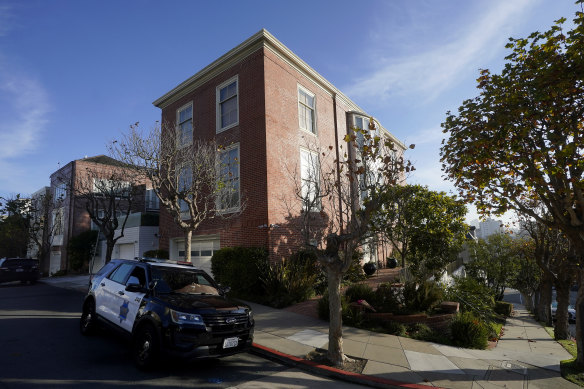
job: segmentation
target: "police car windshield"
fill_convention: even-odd
[[[207,275],[202,272],[180,268],[162,267],[152,266],[152,280],[156,283],[155,290],[159,293],[175,293],[186,294],[209,295],[219,295],[219,292]]]

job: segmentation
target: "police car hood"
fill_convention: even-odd
[[[168,304],[169,308],[184,312],[189,312],[198,313],[195,311],[202,310],[208,311],[213,310],[218,310],[225,311],[242,309],[247,307],[237,303],[223,296],[215,295],[193,294],[185,294],[174,293],[170,294],[162,294],[157,296],[159,299]]]

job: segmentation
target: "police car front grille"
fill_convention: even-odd
[[[241,328],[246,326],[248,322],[248,318],[247,314],[227,314],[223,315],[203,315],[204,323],[205,321],[206,326],[210,327],[214,330],[220,331],[228,329]]]

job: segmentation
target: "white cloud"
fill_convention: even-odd
[[[508,37],[500,32],[505,29],[513,19],[525,12],[525,8],[532,2],[528,0],[516,0],[495,3],[491,8],[480,14],[478,19],[470,20],[466,28],[461,28],[457,39],[437,47],[433,47],[417,54],[395,59],[390,56],[383,58],[377,58],[376,63],[384,64],[373,71],[366,77],[358,79],[349,87],[345,88],[349,95],[355,98],[366,98],[374,95],[377,100],[395,96],[409,95],[421,99],[431,100],[437,97],[441,92],[455,84],[462,71],[469,68],[476,71],[471,65],[476,62],[484,61],[484,57],[490,55],[489,51],[501,49],[501,41]]]

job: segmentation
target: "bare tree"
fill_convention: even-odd
[[[342,329],[341,292],[340,288],[342,278],[352,264],[354,253],[376,235],[370,228],[370,222],[376,211],[383,206],[381,194],[385,188],[403,182],[406,173],[414,168],[404,160],[401,152],[391,140],[379,132],[371,118],[368,129],[354,128],[345,138],[338,150],[333,145],[323,148],[316,144],[305,145],[306,154],[301,157],[301,165],[299,169],[286,168],[295,181],[296,188],[293,195],[301,207],[300,217],[303,237],[308,248],[314,250],[320,263],[325,269],[327,273],[330,316],[328,358],[334,365],[341,366],[347,358],[343,352]],[[325,227],[312,225],[312,215],[326,213],[329,217],[325,219],[328,223]],[[323,243],[324,250],[317,250],[318,238],[323,231],[327,234]],[[290,198],[287,203],[290,210],[293,202]]]
[[[162,125],[158,124],[148,132],[143,132],[140,128],[137,122],[120,139],[112,142],[109,147],[111,156],[135,167],[137,173],[151,182],[153,190],[179,227],[183,230],[185,238],[185,260],[191,262],[191,238],[194,231],[206,220],[217,218],[228,218],[240,214],[244,208],[244,204],[239,195],[239,175],[237,174],[239,161],[237,150],[225,145],[218,145],[212,140],[204,140],[185,138],[179,127],[172,124]]]
[[[112,159],[110,164],[99,164],[93,167],[86,167],[84,173],[72,181],[72,185],[69,189],[71,194],[81,201],[90,218],[106,240],[106,251],[105,260],[106,264],[111,260],[114,247],[117,241],[124,236],[124,230],[128,217],[143,194],[144,186],[140,182],[134,168]]]
[[[57,219],[51,222],[52,213],[53,209],[58,207],[63,200],[59,198],[55,198],[53,194],[48,191],[40,195],[32,197],[30,205],[30,216],[28,224],[29,234],[30,239],[29,248],[32,256],[38,258],[40,262],[40,267],[43,272],[48,272],[48,258],[55,233],[56,230],[61,228],[61,220]]]

